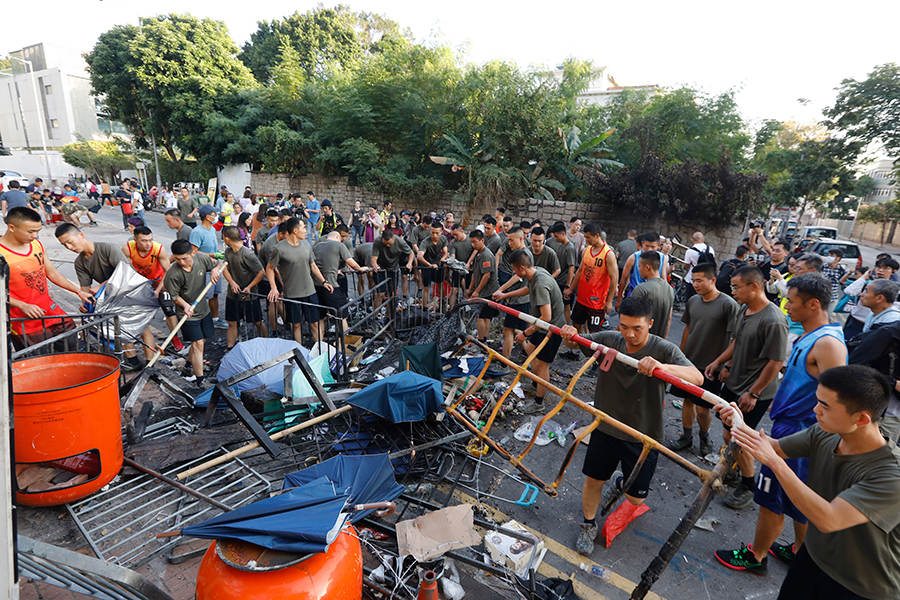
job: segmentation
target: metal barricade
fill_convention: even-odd
[[[11,330],[22,331],[25,322],[40,322],[40,329],[29,334],[12,336],[17,350],[11,354],[11,360],[17,360],[28,357],[61,352],[90,352],[114,355],[121,361],[123,354],[120,324],[118,315],[111,313],[83,313],[39,317],[35,319],[23,318],[10,318]]]

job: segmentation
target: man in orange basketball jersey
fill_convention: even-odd
[[[13,322],[10,327],[13,344],[18,350],[58,334],[72,326],[71,321],[65,319],[41,320],[41,317],[66,314],[50,297],[47,282],[48,280],[78,297],[81,303],[91,300],[91,293],[82,289],[62,275],[47,258],[43,245],[38,239],[42,223],[40,214],[28,207],[16,207],[9,210],[6,217],[7,230],[0,240],[0,253],[7,262],[10,271],[9,280],[10,314],[11,319],[26,318],[31,320]]]
[[[583,326],[587,323],[587,329],[592,332],[599,331],[608,313],[612,312],[617,289],[618,267],[614,252],[603,240],[599,224],[591,222],[584,226],[584,235],[588,245],[583,254],[581,263],[574,277],[574,286],[566,289],[563,295],[570,296],[575,292],[575,302],[571,313],[572,323],[581,334]]]

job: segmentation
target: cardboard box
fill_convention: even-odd
[[[514,571],[520,577],[526,577],[528,569],[537,569],[547,551],[542,539],[529,531],[515,520],[511,520],[503,525],[503,528],[524,534],[532,539],[533,543],[511,537],[495,530],[490,531],[485,535],[484,542],[486,548],[490,554],[493,561],[499,564],[503,564]]]

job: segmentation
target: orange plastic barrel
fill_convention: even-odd
[[[361,549],[356,530],[351,526],[346,526],[325,553],[316,554],[295,565],[275,570],[255,572],[235,568],[224,563],[216,554],[216,543],[211,544],[203,558],[196,579],[196,600],[360,600],[362,596],[362,584],[363,570]]]
[[[120,471],[123,461],[118,383],[119,362],[114,356],[92,353],[63,353],[26,358],[12,363],[12,378],[14,409],[16,474],[16,502],[31,506],[54,506],[81,499],[98,490],[111,481]]]

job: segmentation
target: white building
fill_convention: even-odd
[[[878,159],[867,173],[867,175],[875,180],[876,186],[874,190],[863,200],[862,204],[869,205],[881,203],[896,198],[898,193],[898,187],[896,177],[896,169],[893,158]]]
[[[39,149],[45,141],[48,148],[57,148],[75,141],[109,139],[109,133],[127,134],[122,125],[108,120],[98,109],[98,102],[91,92],[90,81],[80,56],[40,43],[10,53],[11,69],[0,73],[0,144],[11,149]],[[22,59],[30,61],[30,65],[23,63]],[[34,67],[34,78],[30,68]]]

